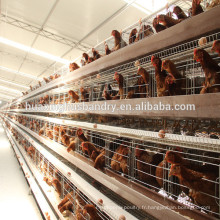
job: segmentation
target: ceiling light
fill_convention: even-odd
[[[0,90],[1,89],[7,92],[8,91],[10,91],[14,93],[18,93],[21,94],[21,91],[14,89],[9,88],[4,86],[0,86]]]
[[[29,47],[11,40],[1,37],[0,38],[0,42],[2,43],[16,48],[27,52],[33,54],[43,57],[47,59],[55,61],[61,63],[65,64],[69,64],[70,61],[61,58],[45,52]]]
[[[0,101],[0,104],[2,104],[2,101]]]
[[[35,76],[25,73],[13,70],[2,66],[0,66],[0,68],[1,70],[13,73],[19,75],[29,78],[36,80],[43,80],[40,78]]]
[[[21,87],[27,89],[30,87],[26,86],[16,83],[9,81],[1,79],[0,80],[0,81],[6,83],[16,86]]]

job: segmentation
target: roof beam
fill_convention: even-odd
[[[129,3],[127,3],[119,9],[109,17],[106,19],[101,23],[97,26],[91,31],[80,40],[77,43],[77,44],[70,49],[64,54],[61,56],[63,57],[67,54],[73,49],[77,47],[77,45],[78,45],[83,41],[86,39],[96,31],[98,30],[107,23],[123,12],[123,11],[127,9],[127,7],[128,7],[136,1],[137,0],[133,0]]]
[[[33,48],[34,45],[40,35],[41,29],[42,31],[46,23],[52,14],[56,7],[59,1],[60,0],[55,0],[55,1],[51,9],[47,15],[47,17],[45,18],[43,23],[40,28],[36,34],[36,35],[33,41],[32,42],[32,43],[29,50],[26,51],[26,54],[23,60],[23,61],[18,69],[18,71],[20,71],[26,59],[29,54],[30,53],[34,51],[36,52],[33,54],[36,54],[44,57],[55,61],[58,62],[62,62],[66,64],[65,62],[69,63],[67,61],[66,59],[64,62],[64,59],[60,59],[60,58],[44,52],[42,51],[37,50]]]
[[[49,39],[63,44],[68,46],[72,47],[76,45],[78,41],[76,40],[72,40],[67,38],[45,30],[42,28],[37,27],[30,24],[28,24],[20,20],[16,19],[4,14],[1,14],[0,17],[0,21],[4,22],[11,25],[15,26],[22,29],[39,35],[45,37]],[[77,44],[77,49],[78,49],[85,52],[85,51],[89,50],[92,46],[82,43],[78,45]]]
[[[81,44],[83,40],[84,41],[86,39],[96,31],[102,27],[104,25],[113,19],[120,14],[125,10],[132,4],[137,0],[133,0],[129,3],[127,3],[119,9],[109,17],[102,22],[102,23],[97,26],[91,31],[80,40],[71,48],[62,55],[61,58],[62,58],[66,55],[73,49],[77,48],[77,46]],[[46,68],[45,70],[38,75],[39,76],[43,75],[47,70]],[[55,64],[55,63],[56,62],[52,63],[49,67],[49,68]]]

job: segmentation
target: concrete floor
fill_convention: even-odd
[[[40,213],[36,203],[32,195],[28,195],[29,187],[22,172],[19,167],[17,160],[14,156],[14,152],[10,145],[10,144],[0,121],[0,220],[10,220],[14,219],[21,220],[38,220],[43,219]]]

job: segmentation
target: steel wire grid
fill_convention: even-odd
[[[145,24],[145,26],[150,25],[152,29],[153,28],[152,23],[153,23],[153,19],[159,14],[165,14],[172,11],[174,5],[177,6],[181,7],[184,12],[188,15],[188,9],[192,7],[192,3],[190,2],[179,0],[180,1],[175,1],[171,2],[168,9],[165,7],[154,13],[142,19],[141,19],[143,27]],[[140,35],[139,41],[143,39],[144,39],[144,33],[147,30],[149,30],[149,28],[141,30],[139,29],[141,28],[139,22],[137,22],[124,29],[121,33],[122,39],[129,45],[129,36],[132,30],[136,28]],[[109,37],[109,38],[95,46],[94,49],[100,52],[100,54],[105,54],[105,52],[104,41],[108,45],[110,49],[114,48],[114,39],[113,37]],[[201,4],[204,10],[206,5],[206,4],[211,2],[211,0],[207,0],[202,2],[201,3]],[[91,56],[93,56],[92,53],[91,48],[87,53]],[[153,33],[145,37],[149,37],[154,34],[156,34],[155,30],[153,30]],[[79,57],[79,58],[74,61],[80,63],[81,57]],[[172,14],[172,17],[176,19],[177,18],[175,14]],[[124,45],[124,43],[122,43],[121,47],[125,46]]]
[[[49,94],[49,101],[41,105],[70,103],[74,102],[68,95],[68,91],[72,90],[78,93],[79,97],[79,102],[99,101],[104,100],[103,93],[104,89],[114,96],[118,93],[119,88],[117,82],[113,78],[115,71],[124,76],[124,83],[123,87],[124,93],[124,98],[126,98],[129,92],[137,87],[136,84],[140,76],[137,75],[137,67],[135,67],[135,61],[133,61],[105,71],[101,71],[98,75],[93,75],[58,88],[26,100],[27,104],[40,105],[40,99]],[[135,94],[144,97],[157,97],[156,81],[155,76],[155,71],[151,63],[151,56],[154,55],[161,58],[162,60],[169,59],[175,63],[177,69],[186,81],[186,86],[184,89],[184,95],[195,94],[199,94],[204,80],[204,76],[205,76],[200,64],[193,60],[193,49],[198,47],[198,40],[193,40],[193,41],[182,44],[147,56],[139,59],[141,66],[146,69],[150,76],[150,81],[147,85],[143,83],[141,86],[143,88],[147,86],[150,87],[148,91],[141,93],[135,92]],[[207,43],[201,47],[209,52],[210,52],[211,45],[214,40],[220,39],[220,32],[206,36]],[[18,104],[12,105],[10,109],[20,108],[24,108],[26,102],[23,102],[22,105]],[[210,54],[217,63],[220,63],[220,57]],[[86,91],[84,100],[80,91],[80,90],[82,86]]]
[[[130,31],[136,28],[139,33],[140,36],[139,41],[145,38],[143,36],[146,31],[145,27],[141,32],[139,22],[136,22],[136,23],[128,27],[121,32],[122,39],[128,44],[129,40]],[[152,29],[152,24],[154,17],[158,14],[165,14],[169,12],[172,12],[172,7],[168,8],[170,9],[165,9],[167,8],[165,7],[160,10],[142,19],[142,25],[144,26],[150,25]],[[108,45],[110,49],[114,48],[114,39],[113,37],[109,37],[109,38],[95,46],[94,49],[98,51],[102,55],[106,54],[105,53],[105,49],[104,42]],[[188,15],[188,11],[191,6],[191,2],[183,1],[184,0],[180,0],[178,1],[172,1],[170,6],[174,5],[177,6],[181,7],[184,12]],[[64,66],[57,70],[54,64],[54,73],[50,75],[56,75],[54,74],[62,75],[67,74],[69,71],[68,66]],[[212,0],[206,0],[201,2],[203,8],[204,10],[207,3],[211,3]],[[81,56],[74,61],[75,62],[81,63]],[[93,55],[92,56],[92,51],[91,49],[86,52],[92,57]],[[34,90],[38,88],[39,88],[39,84],[32,87]],[[155,34],[155,30],[153,30],[153,33],[145,37],[153,36],[151,35]],[[47,83],[43,80],[40,85],[44,85]],[[172,17],[176,19],[176,15],[172,14]],[[121,48],[125,46],[121,45]],[[45,78],[49,79],[49,76]],[[30,91],[32,90],[28,90],[28,94]],[[147,30],[149,29],[148,27]]]
[[[85,217],[82,213],[82,212],[84,205],[89,204],[93,204],[96,208],[98,214],[101,219],[106,220],[112,219],[104,213],[96,204],[89,200],[87,196],[77,189],[77,187],[62,174],[54,165],[35,148],[31,145],[32,144],[31,143],[23,137],[20,133],[15,130],[18,137],[18,141],[21,147],[22,146],[26,152],[27,155],[30,156],[27,152],[27,151],[23,144],[19,141],[25,140],[26,144],[25,146],[28,147],[32,146],[34,148],[35,150],[33,157],[31,157],[33,163],[38,170],[45,178],[49,178],[47,184],[53,187],[55,191],[57,190],[55,186],[50,182],[55,179],[56,179],[60,182],[61,186],[61,191],[60,195],[61,201],[68,194],[69,200],[73,205],[73,213],[76,214],[80,215],[82,217],[79,219],[90,219],[88,212]]]
[[[149,119],[139,125],[140,121],[137,121],[140,130],[130,129],[130,123],[134,123],[134,121],[128,121],[128,128],[113,127],[109,127],[106,131],[105,127],[103,127],[102,134],[106,134],[108,135],[112,132],[108,129],[113,128],[116,134],[129,138],[140,139],[153,143],[172,146],[177,146],[186,148],[195,149],[213,152],[220,152],[219,147],[219,143],[220,131],[219,122],[215,122],[207,120],[202,121],[198,120],[198,121],[192,120],[194,121],[162,120],[155,120]],[[44,128],[42,135],[47,136],[51,139],[56,141],[63,145],[63,141],[59,132],[55,131],[55,127],[60,127],[61,125],[52,123],[50,119],[48,118],[41,120],[40,119],[36,120],[34,116],[25,117],[26,122],[24,126],[27,126],[30,130],[34,120],[40,126],[36,126],[31,130],[35,130],[38,134],[40,128]],[[62,125],[65,130],[66,128],[66,133],[69,137],[73,137],[76,133],[77,127]],[[161,129],[166,130],[166,138],[160,138],[158,135],[158,131]],[[126,123],[123,119],[121,123],[125,124]],[[11,115],[10,118],[14,118]]]
[[[193,209],[198,209],[209,214],[219,215],[218,212],[203,207],[211,205],[208,202],[206,206],[206,201],[212,201],[212,207],[219,207],[219,202],[220,198],[219,193],[220,154],[212,152],[195,149],[190,149],[151,143],[146,141],[127,138],[100,132],[95,132],[84,128],[84,132],[89,142],[93,143],[98,150],[105,150],[105,167],[126,178],[130,181],[136,182],[167,197],[178,201],[188,206]],[[210,166],[213,168],[207,173],[215,173],[215,177],[211,179],[203,177],[201,181],[206,181],[207,185],[212,186],[210,193],[208,193],[198,186],[198,191],[195,192],[205,198],[203,204],[197,204],[192,198],[194,191],[182,184],[176,177],[168,175],[171,168],[171,164],[164,162],[165,155],[167,151],[172,151],[180,154],[183,159],[184,157],[185,164],[190,164],[190,168],[200,170],[205,166]],[[78,128],[73,127],[63,126],[67,134],[71,137],[75,137],[75,133]],[[86,157],[90,160],[89,156],[83,153],[81,147],[81,141],[77,141],[75,149],[76,153],[80,154]],[[53,129],[56,124],[52,123],[48,123],[48,128]],[[127,154],[118,150],[120,148],[127,149]],[[58,139],[57,141],[65,147],[68,147]],[[141,152],[139,156],[137,152],[137,148]],[[48,165],[46,170],[52,166]],[[47,123],[43,122],[41,123],[45,125]],[[43,137],[47,137],[44,133]],[[116,163],[116,167],[112,165]],[[64,195],[66,192],[61,195]]]

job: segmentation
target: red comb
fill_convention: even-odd
[[[166,153],[166,157],[167,156],[170,151],[167,151]]]
[[[151,61],[152,63],[155,58],[154,54],[151,58]]]
[[[197,51],[197,49],[194,49],[194,55],[196,55]]]
[[[114,77],[115,80],[117,80],[118,76],[118,72],[115,72]]]

